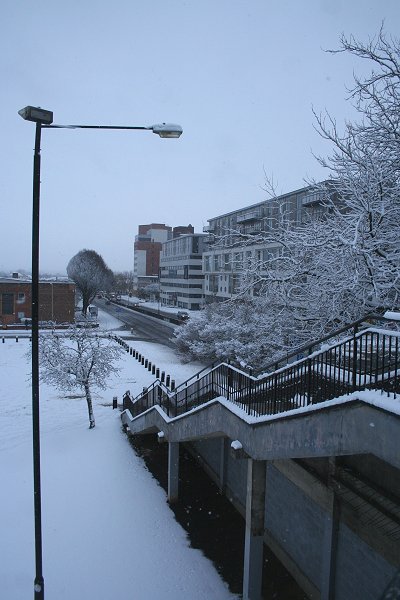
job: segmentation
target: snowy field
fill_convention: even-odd
[[[121,429],[120,412],[109,407],[115,394],[121,402],[122,394],[128,389],[135,395],[153,380],[153,376],[128,354],[121,358],[121,373],[111,381],[108,390],[94,394],[95,429],[89,430],[85,398],[65,396],[41,383],[41,423],[43,566],[46,600],[221,600],[237,598],[231,594],[211,563],[197,550],[189,547],[186,534],[176,521],[166,502],[166,494],[133,451]],[[7,600],[23,600],[33,597],[34,557],[33,498],[30,367],[25,355],[30,343],[27,339],[8,340],[0,344],[0,464],[1,483],[0,506],[0,598]],[[168,373],[179,383],[197,371],[202,365],[181,365],[171,350],[154,344],[131,344]],[[119,321],[102,313],[102,325],[111,328],[120,326]]]

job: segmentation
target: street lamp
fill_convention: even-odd
[[[40,427],[39,404],[39,224],[40,202],[40,154],[41,132],[42,128],[93,129],[126,130],[146,130],[151,131],[163,138],[179,138],[183,131],[180,125],[165,123],[139,127],[135,126],[70,125],[53,125],[53,113],[39,107],[27,106],[17,112],[23,119],[36,123],[33,176],[32,242],[32,364],[32,414],[33,448],[34,494],[35,544],[35,561],[36,567],[34,585],[34,600],[44,600],[44,581],[42,569],[42,542],[41,509],[40,453]]]

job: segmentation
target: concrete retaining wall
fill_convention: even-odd
[[[265,529],[265,541],[312,600],[323,597],[320,592],[323,588],[324,555],[327,551],[324,535],[329,516],[327,499],[331,492],[307,471],[296,465],[296,484],[282,470],[278,464],[267,463]],[[364,541],[340,519],[337,541],[335,591],[334,600],[378,600],[399,566],[387,561],[383,556]],[[211,477],[244,516],[245,510],[247,461],[234,459],[229,449],[230,441],[224,441],[222,437],[189,443],[188,448],[197,458]]]

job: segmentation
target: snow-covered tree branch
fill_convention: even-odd
[[[296,222],[274,196],[274,185],[267,182],[268,191],[272,193],[270,226],[246,236],[240,231],[227,231],[217,242],[220,246],[243,249],[240,269],[236,269],[240,282],[235,304],[232,300],[223,308],[210,309],[205,317],[200,319],[198,332],[193,331],[196,323],[186,325],[178,334],[178,343],[185,351],[207,355],[206,344],[211,355],[217,357],[233,357],[240,362],[245,353],[237,344],[233,353],[233,342],[239,339],[240,327],[248,326],[248,349],[257,346],[252,363],[274,358],[274,353],[282,354],[376,310],[394,310],[400,305],[400,44],[398,40],[387,39],[382,28],[377,37],[364,44],[352,38],[341,38],[341,50],[370,61],[372,66],[371,73],[363,78],[355,76],[350,98],[358,114],[358,119],[341,127],[331,115],[315,115],[317,131],[331,144],[330,156],[317,159],[329,173],[324,184],[313,183],[310,190],[318,200],[308,208],[303,207],[301,223]],[[251,307],[258,329],[245,322],[243,304]],[[215,326],[217,333],[211,343],[208,333]],[[239,323],[239,328],[230,330],[230,321]],[[190,336],[185,334],[185,328],[190,328]]]

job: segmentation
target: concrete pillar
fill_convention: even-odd
[[[168,461],[168,502],[171,504],[178,501],[179,481],[179,442],[169,442]]]
[[[219,490],[221,493],[225,493],[226,483],[227,457],[229,449],[228,448],[228,438],[222,437],[220,444],[220,455],[219,478]]]
[[[332,479],[335,474],[335,458],[329,458],[329,473],[328,477],[329,495],[329,505],[328,510],[325,515],[323,544],[322,553],[321,596],[321,600],[334,600],[335,596],[336,563],[338,536],[340,521],[340,504],[337,495],[334,490],[332,483]]]
[[[266,477],[266,461],[259,461],[248,458],[247,485],[246,510],[245,548],[244,563],[243,594],[243,600],[262,600],[261,592],[262,588],[263,554],[264,523],[265,517],[265,499]]]

